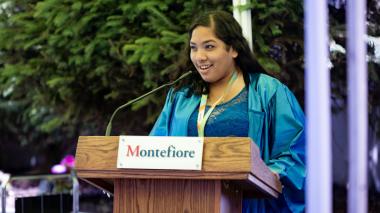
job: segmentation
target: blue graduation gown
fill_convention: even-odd
[[[296,99],[290,90],[284,85],[276,79],[264,74],[255,73],[250,75],[250,84],[248,87],[248,107],[249,129],[248,136],[256,143],[260,150],[262,159],[271,170],[279,174],[281,182],[283,185],[283,192],[278,199],[254,199],[244,200],[243,208],[243,212],[301,212],[305,211],[305,193],[304,195],[306,173],[305,168],[305,145],[304,114]],[[150,134],[158,136],[187,136],[189,118],[193,112],[199,106],[200,100],[200,96],[194,95],[190,97],[186,97],[187,89],[185,88],[175,92],[170,90],[163,109]]]

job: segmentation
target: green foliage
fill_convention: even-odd
[[[163,1],[151,0],[134,0],[126,1],[104,0],[0,0],[0,129],[3,135],[22,144],[39,144],[45,146],[59,143],[68,145],[61,148],[69,151],[79,135],[103,135],[110,115],[116,107],[159,85],[179,73],[172,65],[177,61],[179,53],[185,48],[187,36],[186,28],[196,14],[207,9],[217,9],[232,10],[232,0],[167,0]],[[303,104],[303,8],[302,1],[292,0],[252,0],[249,4],[240,7],[240,9],[251,9],[252,19],[254,53],[260,64],[270,73],[278,77],[294,91],[299,101]],[[147,98],[121,113],[114,121],[114,132],[118,134],[146,134],[162,107],[165,96],[164,92]],[[346,97],[345,54],[334,54],[330,55],[334,66],[331,73],[334,109],[339,110]],[[370,123],[373,128],[379,125],[379,63],[369,62],[369,99]],[[344,47],[345,41],[344,9],[336,10],[330,7],[330,30],[331,38]],[[373,36],[380,36],[379,14],[376,1],[368,0],[368,33]],[[374,50],[370,48],[370,57]]]
[[[23,143],[41,143],[45,145],[60,142],[75,141],[77,135],[104,135],[105,126],[113,110],[119,105],[138,96],[178,75],[178,71],[173,65],[178,59],[179,54],[187,44],[187,27],[196,14],[207,9],[217,9],[232,10],[231,0],[206,1],[196,0],[168,0],[164,1],[148,0],[143,1],[137,0],[128,1],[98,0],[89,1],[79,0],[34,0],[30,1],[16,0],[0,0],[0,89],[0,100],[2,120],[1,126],[11,135],[18,135],[17,140]],[[302,69],[302,6],[299,1],[298,0],[253,1],[241,8],[252,8],[253,38],[254,52],[259,62],[267,71],[280,77],[291,85],[290,79],[301,79],[291,87],[302,101],[303,86],[298,83],[303,80]],[[125,134],[146,134],[162,107],[165,91],[160,94],[151,96],[118,115],[114,122],[114,132]]]
[[[167,81],[179,73],[173,65],[178,59],[179,54],[187,44],[187,27],[196,14],[207,9],[217,9],[232,10],[231,0],[206,1],[196,0],[168,0],[164,1],[148,0],[117,1],[111,0],[95,0],[91,1],[77,0],[34,0],[30,1],[16,0],[0,0],[2,5],[0,15],[0,104],[19,103],[17,110],[10,112],[11,108],[3,107],[4,117],[11,118],[6,121],[12,123],[12,116],[18,117],[15,122],[23,131],[13,128],[10,134],[23,135],[22,141],[33,143],[42,136],[45,141],[62,142],[66,140],[77,140],[70,138],[79,134],[102,135],[108,119],[115,107]],[[285,80],[302,101],[303,87],[299,82],[303,82],[302,61],[303,56],[302,6],[299,1],[294,0],[254,1],[240,8],[252,8],[253,40],[254,52],[260,64],[269,72]],[[145,134],[161,109],[164,99],[164,90],[160,95],[150,96],[119,115],[114,124],[114,133]]]
[[[50,143],[76,140],[75,136],[80,134],[103,135],[108,119],[115,107],[168,80],[170,76],[175,76],[173,64],[186,44],[186,32],[187,26],[197,12],[210,8],[214,9],[219,8],[226,9],[231,5],[230,1],[213,1],[209,2],[168,0],[164,1],[142,1],[138,0],[130,1],[98,0],[91,1],[73,0],[36,0],[32,1],[12,0],[0,0],[0,92],[0,100],[2,120],[1,125],[9,134],[21,136],[16,140],[26,143],[39,143],[44,140],[42,146]],[[137,104],[114,121],[115,133],[145,134],[161,109],[165,91],[160,95],[152,96]],[[18,103],[16,108],[8,103]]]

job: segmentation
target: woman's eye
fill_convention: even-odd
[[[196,46],[190,45],[190,49],[193,51],[196,50]]]
[[[204,47],[207,49],[211,49],[215,47],[214,45],[209,44]]]

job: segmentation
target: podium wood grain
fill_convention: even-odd
[[[153,213],[201,212],[204,213],[227,212],[241,212],[242,205],[241,201],[242,195],[241,191],[233,192],[228,191],[221,186],[221,181],[201,180],[197,180],[193,181],[189,180],[157,180],[129,179],[125,180],[117,179],[115,182],[115,190],[114,211],[116,213],[136,212]],[[233,197],[232,202],[228,201],[229,198],[223,199],[226,196]],[[115,204],[119,202],[119,206]]]

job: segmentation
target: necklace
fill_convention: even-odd
[[[214,103],[212,105],[209,109],[205,115],[205,112],[208,95],[207,94],[203,94],[201,98],[201,102],[200,102],[198,115],[197,122],[198,136],[200,137],[204,137],[204,130],[207,120],[216,106],[218,104],[222,101],[223,101],[225,97],[230,91],[234,82],[235,82],[238,76],[236,71],[234,71],[233,74],[230,79],[227,86],[224,91],[221,97]]]

